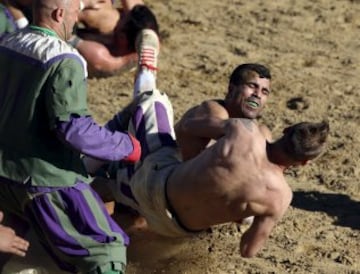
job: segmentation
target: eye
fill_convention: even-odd
[[[267,89],[262,89],[262,93],[265,95],[269,95],[270,93],[271,92]]]
[[[254,83],[247,83],[247,86],[253,89],[254,89],[258,86]]]

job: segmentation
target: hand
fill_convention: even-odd
[[[25,256],[29,246],[29,242],[16,235],[14,230],[8,227],[4,226],[0,224],[0,252],[8,253],[23,257]],[[1,211],[0,213],[0,222],[1,222],[3,218],[3,214]]]

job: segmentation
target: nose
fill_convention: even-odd
[[[259,87],[255,87],[253,90],[252,96],[253,95],[255,97],[260,98],[261,92],[261,91]]]

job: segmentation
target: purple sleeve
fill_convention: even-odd
[[[104,127],[98,126],[90,116],[84,117],[85,116],[77,117],[72,116],[70,120],[65,122],[61,121],[57,122],[56,133],[59,139],[73,148],[84,154],[101,160],[110,161],[119,161],[126,157],[133,152],[133,144],[128,134],[117,131],[113,132]]]

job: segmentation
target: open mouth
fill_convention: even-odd
[[[249,107],[254,109],[259,108],[260,104],[255,101],[251,100],[247,100],[246,103],[247,107],[248,105]]]

